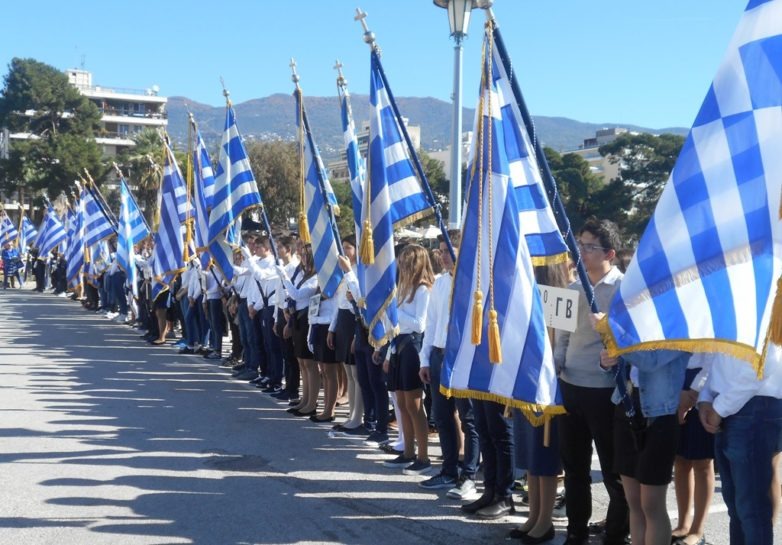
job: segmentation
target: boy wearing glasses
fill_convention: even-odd
[[[610,498],[606,520],[604,545],[623,545],[629,530],[628,508],[619,475],[614,472],[614,406],[611,400],[614,383],[612,376],[600,369],[600,353],[603,347],[600,337],[593,329],[590,319],[591,311],[580,282],[576,281],[569,287],[579,291],[579,303],[576,329],[573,333],[557,330],[554,348],[554,358],[559,374],[563,403],[567,413],[560,421],[559,428],[562,461],[565,472],[566,507],[568,520],[566,545],[585,545],[589,539],[588,525],[592,510],[590,467],[593,440],[597,449],[604,483]],[[579,247],[581,258],[594,289],[595,301],[599,310],[605,312],[619,287],[623,275],[612,263],[620,244],[617,228],[612,221],[590,218],[579,231]]]

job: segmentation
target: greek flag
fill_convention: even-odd
[[[20,240],[19,244],[21,251],[26,251],[29,242],[37,237],[38,232],[32,223],[26,216],[22,216],[22,227]]]
[[[80,199],[76,204],[76,209],[69,221],[69,239],[70,241],[67,253],[67,264],[66,277],[69,288],[75,289],[82,284],[81,274],[84,264],[84,238],[85,232],[84,223],[84,194],[87,191],[83,191]]]
[[[782,270],[782,226],[780,222],[780,195],[782,183],[782,0],[751,0],[746,9],[682,149],[670,177],[610,309],[607,321],[616,353],[662,348],[725,352],[760,366],[772,318],[772,302]]]
[[[50,204],[44,221],[44,225],[41,230],[42,234],[39,241],[40,255],[44,256],[50,252],[60,244],[66,243],[67,234],[62,223],[51,205]]]
[[[184,242],[182,234],[183,224],[186,217],[186,188],[184,180],[171,150],[166,142],[164,146],[166,156],[163,177],[160,192],[160,218],[158,230],[155,234],[154,263],[154,274],[156,282],[153,288],[153,298],[166,289],[173,280],[176,274],[184,270]]]
[[[117,258],[118,265],[126,274],[127,282],[130,286],[134,296],[138,298],[138,270],[135,264],[136,256],[134,245],[140,242],[150,234],[140,210],[137,205],[128,186],[123,178],[120,182],[120,211],[118,227]]]
[[[88,247],[92,247],[100,241],[108,238],[116,232],[114,227],[101,206],[94,196],[89,187],[82,194],[83,209],[84,217],[84,244]]]
[[[247,208],[262,205],[261,199],[240,134],[237,127],[233,107],[229,102],[226,108],[226,119],[214,184],[214,205],[210,213],[208,234],[209,250],[218,267],[228,281],[233,279],[232,247],[226,240],[226,232]]]
[[[14,224],[9,217],[4,213],[0,222],[0,239],[3,243],[8,242],[12,242],[17,239],[18,235],[18,231]]]
[[[345,80],[341,76],[338,80],[338,87],[340,98],[341,119],[346,158],[350,179],[350,183],[354,216],[354,231],[357,242],[361,240],[361,233],[364,217],[363,212],[364,192],[366,177],[366,165],[364,160],[361,156],[356,135],[349,93]],[[365,289],[364,280],[364,272],[365,266],[360,259],[357,261],[359,285],[363,295]]]
[[[503,124],[504,142],[497,142],[504,147],[506,162],[492,165],[496,169],[501,168],[502,173],[510,177],[520,212],[520,229],[525,238],[534,265],[565,262],[568,258],[568,250],[558,227],[545,190],[534,148],[523,122],[519,106],[514,98],[509,78],[496,43],[496,37],[492,31],[492,70],[493,74],[492,109],[495,101]],[[468,163],[476,166],[475,151],[477,147],[473,145]],[[478,120],[476,115],[476,130]]]
[[[209,211],[213,203],[214,187],[214,177],[210,158],[195,122],[191,120],[195,134],[195,145],[193,153],[194,177],[195,239],[197,249],[200,253],[201,264],[204,269],[209,265],[210,256],[207,250],[209,239]]]
[[[552,351],[544,318],[543,307],[533,271],[533,261],[522,224],[524,217],[518,196],[519,191],[511,164],[518,159],[518,125],[514,126],[507,100],[498,84],[497,59],[485,53],[481,97],[476,113],[478,130],[474,145],[483,147],[482,154],[475,151],[464,217],[462,242],[455,271],[450,318],[441,379],[441,390],[445,395],[490,400],[520,408],[534,420],[536,414],[539,422],[547,415],[564,413],[559,395]],[[481,344],[473,345],[471,332],[474,301],[473,294],[477,289],[486,294],[481,325]],[[489,337],[489,313],[492,307],[497,313],[501,351],[500,363],[490,362]],[[488,35],[484,47],[491,42]]]
[[[339,247],[339,235],[331,213],[332,204],[333,191],[329,192],[330,186],[319,152],[310,129],[301,91],[298,87],[295,93],[297,113],[297,124],[300,130],[299,134],[303,141],[304,167],[304,193],[307,222],[311,237],[314,261],[321,293],[326,297],[331,297],[335,294],[344,274],[338,265]]]
[[[400,127],[401,120],[395,114],[390,92],[386,87],[382,66],[377,52],[373,49],[371,57],[370,100],[370,128],[368,156],[368,178],[366,189],[370,195],[362,209],[362,217],[371,224],[375,254],[373,264],[364,267],[364,296],[365,314],[369,330],[369,341],[374,346],[381,346],[394,337],[398,330],[398,322],[396,300],[396,270],[393,229],[418,219],[431,212],[431,207],[422,189],[422,182],[418,179],[411,157],[415,151],[407,148]]]

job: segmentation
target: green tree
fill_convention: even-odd
[[[298,146],[292,142],[276,141],[264,142],[254,141],[246,143],[247,152],[252,170],[256,180],[260,194],[270,222],[274,228],[287,228],[289,218],[299,218],[300,167],[298,156]]]
[[[633,238],[639,238],[648,222],[676,161],[684,141],[682,136],[670,134],[654,135],[643,133],[639,134],[623,134],[612,142],[598,148],[601,155],[610,157],[611,162],[619,165],[619,177],[611,182],[607,188],[611,187],[625,199],[629,199],[630,206],[625,209],[627,216],[623,228]],[[606,198],[612,197],[616,200],[616,195],[604,194]]]
[[[0,160],[0,183],[6,192],[24,188],[34,191],[45,190],[52,199],[71,186],[86,167],[97,181],[105,176],[105,168],[101,160],[101,151],[94,138],[99,127],[100,115],[97,107],[70,85],[65,74],[53,67],[32,59],[13,58],[9,66],[0,98],[0,126],[6,127],[12,132],[29,134],[27,139],[12,142],[8,159]]]
[[[160,132],[155,129],[146,129],[132,136],[136,146],[126,149],[117,160],[149,224],[153,225],[157,210],[157,198],[165,157],[163,143]]]
[[[593,215],[609,219],[616,220],[616,210],[602,206],[602,199],[597,197],[603,190],[603,181],[591,171],[588,162],[579,155],[571,153],[562,155],[550,148],[545,148],[544,152],[553,176],[557,184],[557,189],[560,195],[572,228],[577,231],[587,218]]]

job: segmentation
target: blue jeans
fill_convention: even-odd
[[[730,517],[730,545],[773,545],[772,507],[769,492],[773,469],[771,459],[777,450],[782,432],[782,399],[758,396],[749,400],[739,412],[724,419],[721,433],[715,434],[715,459],[721,479],[723,497]]]
[[[281,385],[283,377],[283,362],[280,338],[274,334],[274,329],[276,314],[276,309],[272,306],[266,306],[259,313],[261,316],[261,333],[266,364],[267,375],[272,385]]]
[[[476,428],[472,400],[460,398],[446,398],[440,391],[440,379],[443,357],[443,351],[434,347],[430,355],[430,372],[431,382],[432,408],[442,451],[442,473],[455,478],[459,477],[457,428],[453,414],[458,411],[464,438],[464,460],[461,472],[471,479],[475,478],[480,454],[479,445],[479,437]]]
[[[203,325],[202,322],[202,313],[201,306],[202,296],[199,296],[191,306],[188,298],[181,299],[184,303],[183,308],[185,320],[185,329],[187,345],[192,348],[197,344],[201,344],[203,340],[201,333]]]
[[[372,360],[373,348],[367,343],[365,334],[358,330],[355,337],[355,357],[357,366],[363,366],[369,386],[366,390],[371,396],[370,406],[373,407],[376,424],[375,431],[382,433],[388,433],[389,406],[389,398],[385,375],[381,365],[374,364]],[[369,396],[365,397],[365,408]]]
[[[484,474],[484,487],[486,491],[493,491],[496,498],[510,498],[513,481],[513,451],[514,447],[511,421],[503,417],[504,411],[504,405],[491,401],[473,400],[476,426],[479,435],[480,449],[483,460]]]
[[[213,351],[220,355],[222,354],[222,345],[223,335],[225,331],[225,316],[223,310],[222,299],[208,299],[207,304],[209,316],[210,336],[210,345]]]
[[[259,364],[257,340],[252,317],[250,318],[247,305],[246,300],[240,299],[237,312],[240,331],[240,335],[243,351],[243,359],[245,366],[251,369],[257,369]]]

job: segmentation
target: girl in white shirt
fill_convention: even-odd
[[[397,261],[399,274],[397,294],[399,333],[392,343],[389,356],[384,363],[384,369],[388,374],[388,389],[396,393],[405,445],[405,451],[395,459],[384,463],[389,467],[402,467],[405,474],[426,474],[432,469],[428,456],[428,425],[422,401],[423,385],[419,376],[420,361],[418,356],[424,331],[430,291],[434,281],[434,275],[427,250],[420,245],[412,244],[405,247],[400,253]],[[417,457],[415,451],[416,442],[418,447]]]

